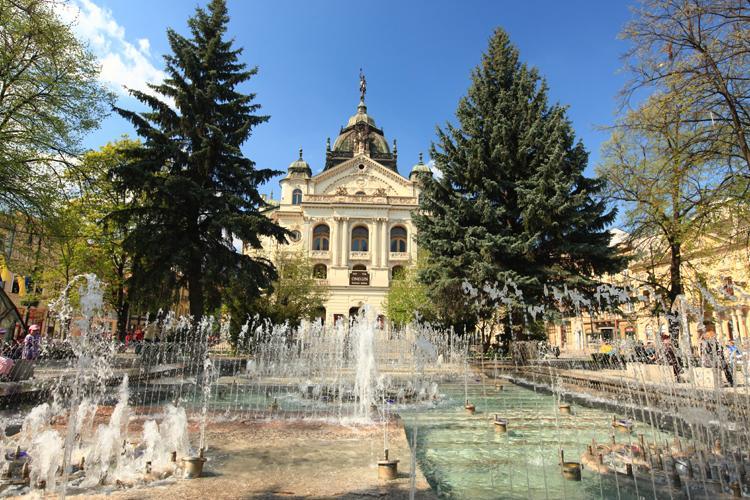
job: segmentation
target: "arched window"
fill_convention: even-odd
[[[404,278],[405,272],[404,268],[401,266],[395,266],[392,268],[391,275],[391,279],[394,280],[399,280]]]
[[[313,277],[317,279],[326,279],[327,277],[327,268],[325,264],[316,264],[313,268]]]
[[[328,226],[324,224],[320,224],[314,228],[313,233],[313,250],[325,251],[329,251],[329,246],[330,230]]]
[[[391,229],[390,244],[390,251],[402,253],[407,251],[407,232],[405,228],[398,226]]]
[[[292,194],[292,204],[295,205],[300,205],[302,201],[302,191],[299,189],[295,189]]]
[[[366,271],[366,266],[362,264],[355,264],[352,269],[355,270],[359,270]]]
[[[368,252],[369,243],[369,232],[367,228],[363,226],[358,226],[352,229],[352,234],[351,251]]]
[[[367,194],[363,191],[357,191],[355,194],[355,196],[360,196],[358,197],[364,196]]]

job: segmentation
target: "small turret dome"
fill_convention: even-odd
[[[423,156],[421,152],[419,154],[419,159],[418,163],[413,166],[409,176],[411,178],[418,174],[424,174],[432,176],[432,172],[429,167],[429,166],[423,163]]]
[[[289,176],[303,176],[312,177],[312,171],[309,165],[303,158],[303,151],[300,147],[299,154],[299,158],[290,164],[288,168],[288,172]]]

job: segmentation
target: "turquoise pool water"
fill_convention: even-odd
[[[564,450],[566,460],[578,461],[593,437],[598,443],[610,442],[612,434],[612,414],[601,410],[573,405],[573,416],[558,415],[556,397],[506,383],[502,391],[496,391],[493,384],[484,386],[473,381],[468,387],[469,400],[476,405],[477,412],[470,416],[464,408],[464,384],[440,385],[445,399],[433,408],[400,409],[411,444],[416,432],[416,458],[427,479],[442,498],[471,499],[559,499],[618,498],[627,499],[650,498],[670,498],[670,493],[663,489],[654,491],[653,481],[648,478],[633,479],[622,475],[604,476],[584,469],[580,483],[562,479],[558,463],[559,449]],[[637,433],[643,433],[649,441],[672,439],[671,435],[662,433],[637,422],[633,434],[616,434],[617,442],[637,442]],[[509,420],[507,434],[496,432],[492,423],[495,413]]]

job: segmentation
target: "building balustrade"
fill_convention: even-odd
[[[369,260],[370,258],[370,253],[367,251],[351,251],[349,257],[350,260]]]
[[[396,261],[404,261],[409,259],[409,253],[407,252],[390,252],[389,255],[389,260]]]
[[[418,206],[418,201],[415,197],[405,196],[387,196],[371,195],[357,196],[353,194],[341,195],[337,194],[329,195],[317,195],[311,194],[305,196],[303,203],[307,204],[322,203],[328,204],[335,203],[379,204]]]
[[[316,259],[330,259],[331,254],[330,251],[326,250],[313,250],[311,253],[311,258]]]

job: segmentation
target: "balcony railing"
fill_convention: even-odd
[[[311,257],[314,259],[329,259],[330,257],[330,251],[326,250],[313,250],[311,253]]]
[[[418,201],[416,197],[406,196],[388,196],[370,195],[360,196],[345,194],[347,195],[332,194],[334,195],[305,195],[304,204],[312,204],[319,203],[323,204],[340,203],[373,204],[405,205],[418,206]]]
[[[349,257],[350,260],[369,260],[370,258],[370,253],[367,251],[351,251]]]
[[[409,258],[409,253],[407,252],[390,252],[389,255],[389,259],[392,260],[408,260]]]

